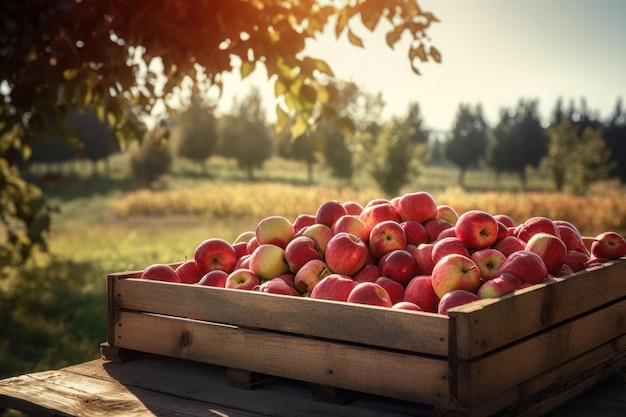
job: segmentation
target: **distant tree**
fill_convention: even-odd
[[[222,117],[223,122],[219,132],[221,154],[229,158],[234,158],[237,162],[238,167],[246,171],[248,180],[254,180],[254,169],[262,169],[264,162],[274,153],[274,139],[269,127],[265,123],[265,115],[259,90],[255,88],[250,93],[241,103],[234,106],[234,115]]]
[[[397,196],[403,187],[419,174],[428,155],[428,145],[421,143],[416,144],[411,140],[411,136],[414,132],[410,119],[401,120],[397,118],[385,124],[378,135],[370,157],[369,168],[369,174],[383,192],[389,197]]]
[[[164,127],[158,127],[147,134],[136,151],[132,154],[130,164],[132,173],[135,178],[139,179],[144,186],[148,187],[156,180],[169,171],[172,163],[172,155],[168,145],[167,136],[167,132]]]
[[[614,112],[609,121],[605,130],[604,135],[607,145],[611,152],[613,165],[611,176],[619,178],[622,183],[626,183],[626,110],[622,108],[622,100],[618,99],[615,106]]]
[[[590,185],[595,181],[607,178],[612,168],[610,160],[610,152],[603,138],[601,129],[588,127],[581,131],[577,126],[568,119],[565,119],[549,129],[549,143],[548,152],[542,162],[542,166],[550,175],[557,191],[563,191],[567,188],[576,194],[582,195],[586,193]]]
[[[190,101],[189,107],[177,117],[176,124],[174,132],[177,137],[177,155],[183,158],[192,161],[202,167],[205,173],[207,172],[206,160],[216,151],[218,141],[217,122],[212,107],[206,104],[197,89],[194,89]]]
[[[330,168],[332,177],[344,180],[350,183],[352,179],[354,171],[353,164],[353,155],[347,142],[347,132],[342,131],[338,128],[337,124],[331,121],[326,121],[319,127],[313,135],[318,137],[323,147],[325,164]]]
[[[462,186],[464,182],[466,171],[473,166],[477,166],[483,157],[485,157],[488,145],[488,126],[483,117],[482,108],[479,104],[474,110],[469,105],[461,104],[457,113],[456,118],[453,124],[453,128],[444,146],[444,157],[459,168],[458,184]]]
[[[530,101],[520,100],[514,113],[506,109],[501,112],[500,120],[490,135],[491,140],[487,151],[486,164],[495,171],[498,176],[502,173],[508,172],[517,174],[522,184],[522,188],[526,189],[527,182],[526,173],[526,167],[537,167],[547,151],[548,136],[541,123],[536,101]]]
[[[430,135],[430,130],[426,126],[421,113],[421,109],[419,103],[415,102],[409,103],[409,109],[407,118],[407,122],[411,125],[413,132],[410,137],[410,139],[413,143],[420,144],[428,144]]]

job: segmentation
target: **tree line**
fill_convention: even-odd
[[[349,83],[336,82],[335,86],[338,96],[331,115],[315,128],[293,138],[286,129],[279,133],[266,123],[259,93],[255,89],[227,115],[216,116],[214,107],[202,99],[200,93],[193,94],[189,106],[173,120],[171,147],[159,147],[155,140],[144,142],[141,154],[133,157],[134,173],[149,182],[168,171],[173,156],[184,158],[206,168],[207,160],[215,154],[236,160],[238,167],[245,171],[249,180],[253,180],[255,170],[262,169],[264,162],[273,155],[300,161],[305,165],[309,182],[314,182],[314,166],[325,165],[334,177],[350,185],[356,172],[367,172],[383,193],[392,196],[420,174],[422,168],[429,163],[449,163],[458,169],[458,184],[463,186],[466,172],[474,168],[490,169],[498,179],[505,173],[518,176],[522,190],[527,188],[527,174],[531,169],[539,170],[550,178],[557,191],[585,194],[591,184],[601,179],[614,178],[626,182],[626,114],[619,99],[610,118],[602,121],[588,110],[583,99],[578,107],[573,101],[565,109],[561,98],[555,105],[550,120],[545,125],[538,112],[538,100],[520,99],[515,107],[501,109],[499,119],[493,126],[487,123],[480,105],[460,104],[453,123],[444,138],[433,138],[417,102],[411,103],[405,116],[383,121],[380,116],[384,104],[380,95],[370,94]],[[140,171],[141,160],[160,159],[152,171]]]

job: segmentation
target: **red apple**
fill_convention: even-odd
[[[461,289],[453,290],[446,293],[441,299],[439,303],[437,313],[444,315],[448,315],[448,310],[452,308],[456,307],[470,303],[474,301],[481,300],[479,296],[473,292]]]
[[[295,280],[295,274],[289,272],[289,273],[282,274],[276,277],[277,278],[279,278],[283,280],[291,286],[295,288],[294,282]]]
[[[552,275],[557,278],[565,277],[570,275],[574,273],[573,269],[568,265],[564,263],[559,270],[553,273]]]
[[[322,255],[318,248],[316,243],[312,238],[305,236],[298,236],[291,240],[287,245],[284,252],[284,256],[291,272],[295,273],[307,262],[312,259],[323,259]]]
[[[332,273],[321,280],[315,285],[311,292],[310,297],[313,298],[340,301],[346,302],[351,291],[358,283],[350,277],[342,274]]]
[[[352,215],[359,216],[363,210],[363,206],[359,203],[355,201],[347,201],[343,203],[342,203],[348,214]]]
[[[233,248],[235,251],[236,256],[238,259],[246,255],[248,255],[247,249],[248,243],[246,242],[238,242],[232,244]]]
[[[416,304],[411,302],[405,301],[401,301],[394,304],[393,304],[391,308],[396,309],[406,310],[417,311],[423,311],[423,309]]]
[[[559,223],[555,222],[560,235],[561,239],[568,249],[584,253],[588,253],[588,250],[584,243],[583,238],[579,231],[573,225],[569,226],[570,223],[559,221]]]
[[[418,269],[417,262],[411,253],[404,249],[395,249],[380,258],[379,265],[382,275],[400,283],[400,284],[405,285],[415,276],[417,275]]]
[[[454,226],[459,217],[458,213],[454,208],[449,205],[443,204],[437,205],[437,212],[436,217],[447,221]]]
[[[326,247],[328,242],[333,235],[331,227],[320,223],[315,224],[307,227],[304,231],[302,235],[308,237],[312,239],[316,242],[318,248],[322,255],[326,254],[325,253]]]
[[[399,197],[397,204],[398,211],[403,221],[411,220],[421,222],[438,217],[437,216],[437,204],[434,198],[427,192],[420,191],[418,192],[406,193]]]
[[[504,273],[484,282],[479,288],[476,293],[481,298],[497,298],[521,288],[523,282],[515,275],[508,273]]]
[[[434,265],[443,257],[454,253],[463,255],[469,258],[470,254],[466,245],[457,237],[447,237],[434,242],[434,246],[431,254]]]
[[[247,244],[247,252],[248,254],[252,254],[256,248],[260,245],[255,234],[255,236],[250,239]]]
[[[447,229],[455,227],[451,223],[446,220],[438,218],[434,218],[436,219],[432,219],[422,222],[427,232],[429,242],[433,242],[436,241],[441,232]]]
[[[426,244],[421,244],[416,247],[409,249],[410,252],[416,260],[417,265],[418,267],[417,271],[417,275],[430,275],[432,271],[435,264],[432,258],[432,253],[435,243],[424,243]]]
[[[300,233],[303,228],[310,226],[314,224],[315,224],[316,218],[314,215],[308,214],[301,214],[297,216],[292,224],[293,225],[294,231],[296,234]]]
[[[537,284],[547,278],[548,272],[545,264],[542,258],[534,252],[523,250],[512,253],[509,255],[504,263],[500,268],[500,274],[510,273],[518,277],[523,283],[531,285]]]
[[[584,252],[580,252],[573,250],[569,250],[566,257],[564,264],[569,266],[573,272],[578,272],[585,269],[590,259],[590,256],[588,252],[582,253]]]
[[[260,280],[258,276],[251,270],[247,269],[237,269],[229,274],[226,279],[224,287],[227,288],[245,290],[252,290],[260,284]]]
[[[276,294],[295,296],[300,296],[300,295],[293,286],[289,285],[285,280],[279,277],[269,280],[262,283],[258,286],[258,291],[260,292]]]
[[[202,278],[202,274],[199,269],[195,260],[191,259],[192,260],[187,260],[179,265],[175,270],[179,277],[180,282],[185,283],[191,284],[196,283]]]
[[[449,228],[442,230],[437,237],[434,242],[441,240],[445,238],[452,237],[456,238],[456,232],[454,227],[449,227]]]
[[[173,282],[181,282],[180,277],[172,267],[168,265],[159,263],[155,263],[150,265],[142,271],[140,278],[145,279],[158,281]]]
[[[272,244],[262,244],[250,255],[249,264],[249,269],[253,271],[261,280],[265,281],[276,277],[279,275],[289,272],[289,266],[285,258],[285,251],[282,247]]]
[[[237,259],[234,269],[246,268],[249,269],[249,264],[250,254],[247,254]]]
[[[378,284],[371,282],[360,282],[351,291],[347,299],[348,302],[388,307],[391,307],[393,304],[389,295],[385,289]]]
[[[219,287],[224,288],[225,286],[226,280],[229,274],[224,271],[220,270],[213,270],[204,275],[198,282],[197,285],[210,286],[215,287]]]
[[[329,269],[333,272],[350,276],[357,273],[367,262],[369,255],[369,251],[368,247],[358,236],[344,232],[339,232],[330,239],[327,245],[324,259]]]
[[[376,224],[370,231],[369,240],[369,248],[374,258],[379,259],[385,254],[396,249],[405,249],[407,245],[407,238],[405,230],[398,222],[391,220],[387,220]]]
[[[368,263],[359,271],[353,275],[353,279],[357,282],[373,282],[382,275],[380,267],[376,264],[372,263]]]
[[[497,220],[490,214],[484,211],[478,210],[470,210],[460,215],[455,226],[455,232],[457,237],[466,245],[469,250],[476,250],[486,248],[492,246],[496,241],[498,237],[498,227]]]
[[[210,238],[200,243],[196,248],[194,254],[194,258],[201,273],[205,274],[215,269],[219,269],[228,273],[232,272],[237,261],[237,256],[233,247],[230,243],[223,239],[217,238]]]
[[[333,234],[337,234],[341,232],[349,233],[357,236],[366,244],[368,243],[369,235],[369,230],[363,221],[356,215],[352,215],[348,214],[340,217],[331,227]]]
[[[367,205],[359,216],[362,221],[366,224],[368,230],[371,230],[375,225],[385,221],[394,221],[398,223],[403,222],[397,208],[389,202],[382,202],[378,204]]]
[[[499,214],[495,214],[494,217],[497,221],[499,221],[509,228],[515,228],[516,224],[512,217],[506,214],[500,213]]]
[[[425,228],[422,223],[416,221],[408,220],[410,221],[405,221],[399,224],[404,228],[407,238],[407,244],[411,244],[418,245],[422,243],[428,243],[429,241],[427,232]]]
[[[388,293],[392,303],[393,304],[403,301],[404,297],[405,287],[399,282],[393,279],[383,276],[379,278],[374,282],[384,288]]]
[[[393,204],[389,199],[381,198],[375,198],[373,199],[368,201],[365,207],[365,208],[376,205],[383,204]]]
[[[608,231],[599,234],[595,237],[593,242],[591,245],[591,255],[596,258],[600,258],[610,260],[626,257],[626,240],[623,236],[616,232]]]
[[[289,242],[294,238],[295,230],[291,222],[286,217],[274,215],[275,216],[269,216],[263,219],[257,224],[255,234],[260,245],[267,244],[272,244],[280,247],[284,249]]]
[[[439,298],[435,292],[432,285],[432,277],[429,275],[420,275],[415,277],[406,285],[404,295],[404,301],[411,302],[417,304],[423,311],[427,312],[436,313],[439,302]]]
[[[324,261],[315,259],[306,263],[303,267],[299,269],[294,278],[294,286],[299,293],[305,295],[309,295],[316,285],[325,277],[331,274],[331,272]]]
[[[545,232],[538,232],[530,237],[526,244],[525,250],[533,252],[539,255],[543,260],[546,265],[548,273],[553,273],[560,269],[566,259],[568,250],[565,244],[559,237]]]
[[[497,242],[505,237],[513,235],[513,230],[515,229],[507,227],[504,223],[501,222],[496,220],[497,222],[498,228],[498,232],[497,236],[496,241]]]
[[[516,236],[512,235],[505,237],[495,243],[492,248],[496,249],[501,252],[507,257],[514,252],[524,250],[526,243],[522,240]]]
[[[544,232],[560,237],[558,229],[554,222],[550,219],[545,217],[540,216],[536,216],[528,219],[521,225],[517,226],[516,231],[516,235],[525,242],[529,240],[531,236],[539,232]]]
[[[432,273],[432,285],[435,292],[440,299],[447,293],[453,290],[464,290],[472,292],[476,291],[480,285],[480,271],[474,262],[469,257],[458,254],[451,254],[444,257],[435,264]]]
[[[240,243],[245,243],[249,242],[250,239],[256,236],[256,235],[255,231],[246,231],[241,233],[237,236],[233,242],[233,245]]]
[[[316,215],[316,223],[327,225],[328,227],[332,227],[335,221],[340,217],[347,214],[347,209],[338,201],[334,200],[330,200],[321,204],[318,208]]]
[[[473,252],[469,257],[475,262],[479,269],[481,274],[481,279],[484,281],[490,280],[499,275],[499,270],[501,266],[506,260],[506,256],[498,250],[493,248],[486,248]]]

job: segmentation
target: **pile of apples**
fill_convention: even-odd
[[[452,206],[440,204],[427,192],[412,192],[390,199],[375,199],[364,205],[354,202],[325,201],[314,214],[302,214],[292,221],[282,216],[270,216],[259,221],[254,231],[243,232],[233,243],[219,238],[208,238],[195,248],[194,257],[174,268],[165,264],[154,264],[144,270],[141,278],[324,299],[443,314],[450,308],[484,298],[500,297],[516,290],[548,280],[562,278],[595,265],[626,256],[626,238],[612,230],[600,234],[586,243],[578,229],[570,222],[542,217],[532,217],[517,225],[509,216],[472,209],[459,215]]]

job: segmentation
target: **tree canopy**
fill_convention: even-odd
[[[5,0],[0,3],[0,109],[0,200],[10,199],[6,184],[13,183],[17,177],[15,165],[20,153],[25,160],[29,157],[33,140],[52,133],[71,141],[72,135],[63,127],[67,117],[77,110],[90,109],[103,121],[107,122],[120,142],[144,138],[147,116],[157,116],[160,110],[174,111],[181,98],[183,80],[195,81],[204,88],[222,88],[222,73],[237,71],[245,78],[259,65],[264,66],[275,87],[277,120],[278,129],[287,126],[292,116],[296,118],[290,125],[294,136],[303,132],[326,114],[325,107],[334,100],[334,90],[328,86],[334,72],[324,59],[305,55],[305,42],[325,30],[333,30],[338,37],[345,35],[350,43],[358,47],[364,47],[359,31],[377,29],[382,21],[388,24],[384,36],[391,49],[402,40],[409,39],[407,55],[411,67],[418,73],[419,62],[440,61],[442,55],[429,41],[427,31],[436,18],[432,13],[422,10],[415,0],[355,0],[351,1],[289,0],[89,0]],[[21,216],[13,204],[0,210],[0,220],[5,229],[16,222],[24,226],[9,233],[11,240],[29,240],[24,231],[35,214]]]

